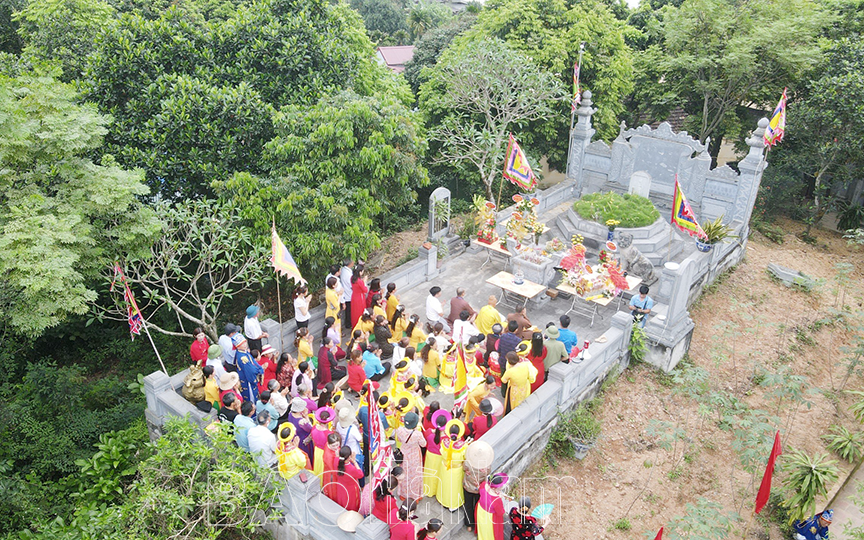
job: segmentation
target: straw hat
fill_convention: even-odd
[[[277,354],[277,352],[273,347],[269,345],[265,345],[262,349],[261,353],[263,357],[264,356],[271,354]]]
[[[467,447],[465,454],[465,460],[469,465],[475,469],[482,469],[491,467],[494,457],[494,451],[489,444],[481,440],[476,440]]]
[[[343,531],[352,533],[356,532],[357,527],[364,519],[363,515],[355,511],[344,511],[337,519],[337,526]]]
[[[222,375],[219,382],[219,386],[220,390],[225,391],[229,390],[233,388],[240,382],[239,375],[235,372],[230,372]]]
[[[354,409],[350,405],[346,407],[341,407],[338,411],[338,422],[341,427],[346,428],[352,425],[354,421],[355,415]]]

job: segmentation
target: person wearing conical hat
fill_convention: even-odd
[[[463,482],[464,471],[462,465],[467,447],[463,440],[465,433],[465,425],[457,418],[447,423],[441,445],[441,453],[442,459],[439,469],[439,482],[437,488],[436,498],[440,504],[451,511],[455,511],[462,506],[464,501]]]
[[[479,495],[480,484],[486,480],[491,471],[491,467],[494,456],[494,452],[491,446],[485,442],[473,441],[467,447],[463,464],[464,475],[463,479],[464,503],[462,508],[464,513],[464,523],[469,532],[473,532],[476,528],[476,512]]]
[[[280,475],[285,479],[289,479],[304,469],[311,469],[308,458],[304,452],[298,448],[299,438],[296,434],[296,428],[289,422],[283,422],[278,429],[278,440],[276,453]]]

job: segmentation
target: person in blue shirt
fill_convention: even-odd
[[[576,333],[569,329],[569,325],[571,321],[570,317],[567,314],[560,316],[559,320],[560,324],[559,329],[559,335],[558,340],[564,344],[568,355],[571,353],[571,349],[575,346],[578,346],[578,338]]]
[[[391,366],[390,362],[381,363],[381,347],[375,342],[369,344],[368,349],[363,353],[362,357],[365,362],[364,370],[368,379],[372,381],[379,381],[390,373]]]
[[[233,339],[235,348],[237,351],[235,359],[241,384],[242,393],[244,400],[254,403],[258,398],[258,377],[264,373],[264,369],[254,359],[250,353],[247,341],[241,334],[236,334]]]
[[[252,418],[255,408],[252,402],[248,401],[244,401],[241,406],[241,414],[237,415],[234,420],[235,427],[234,432],[237,445],[244,450],[249,451],[248,434],[248,430],[256,425],[256,421]]]
[[[629,308],[633,316],[634,322],[640,324],[641,327],[644,327],[655,301],[648,296],[649,287],[644,285],[640,287],[638,296],[633,296],[629,304]]]
[[[270,421],[267,428],[275,433],[276,428],[278,424],[279,415],[274,406],[270,403],[271,393],[269,390],[261,393],[259,398],[254,407],[259,415],[262,411],[268,412],[270,416]]]
[[[794,526],[795,532],[794,540],[829,540],[828,527],[833,520],[833,510],[827,509],[806,520],[795,522]]]

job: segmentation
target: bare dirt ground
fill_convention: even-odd
[[[833,308],[841,306],[836,296],[835,264],[846,261],[856,266],[845,293],[846,320],[853,324],[864,302],[864,253],[849,246],[837,232],[817,230],[818,245],[810,246],[794,236],[803,226],[789,220],[781,224],[787,232],[784,243],[778,246],[755,232],[749,243],[746,259],[690,309],[696,324],[688,361],[708,371],[707,385],[744,401],[753,409],[763,409],[782,418],[784,450],[799,449],[810,455],[827,452],[821,437],[835,423],[857,431],[861,428],[847,410],[855,398],[839,390],[844,373],[841,348],[849,344],[854,334],[841,323],[826,324]],[[632,365],[606,390],[599,413],[603,428],[601,440],[583,461],[558,460],[555,466],[541,459],[524,476],[527,492],[535,500],[561,504],[544,536],[551,539],[642,538],[686,512],[685,506],[701,497],[720,503],[726,511],[739,511],[742,518],[729,538],[740,538],[744,523],[750,518],[764,464],[755,477],[743,471],[734,448],[732,431],[718,428],[716,408],[703,407],[701,417],[697,401],[682,394],[672,378],[645,364]],[[763,368],[770,374],[788,367],[792,374],[804,376],[816,392],[805,396],[812,406],[795,407],[768,394],[753,376]],[[811,293],[786,288],[770,278],[765,269],[771,261],[825,281]],[[654,445],[657,440],[645,433],[652,418],[685,429],[686,435],[673,452]],[[781,539],[779,528],[760,519],[750,527],[749,537]],[[837,490],[853,466],[833,456],[837,461],[841,477],[830,489]],[[859,376],[852,375],[844,390],[860,390],[864,384]],[[778,467],[773,490],[781,492],[784,475]],[[560,490],[561,502],[554,499]]]

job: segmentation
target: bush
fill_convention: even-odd
[[[574,204],[574,210],[584,219],[595,221],[605,225],[606,220],[613,220],[620,221],[619,227],[628,228],[634,228],[648,226],[655,222],[660,216],[659,212],[654,206],[649,199],[633,194],[620,195],[614,192],[596,193],[586,195]]]
[[[807,518],[816,513],[816,499],[827,494],[829,485],[838,479],[838,471],[833,460],[829,460],[827,453],[811,457],[798,450],[792,450],[789,454],[783,455],[784,467],[789,476],[782,482],[791,495],[781,503],[788,511],[788,518],[790,523]]]
[[[558,422],[551,433],[546,451],[549,458],[558,457],[571,458],[575,455],[571,440],[586,443],[593,443],[599,435],[601,430],[601,422],[594,416],[592,404],[589,402],[570,412],[559,414]]]
[[[858,432],[852,432],[842,426],[836,425],[832,425],[830,429],[830,433],[822,436],[823,440],[827,443],[827,449],[834,452],[841,458],[851,463],[856,462],[862,455],[862,446],[864,446],[864,433]]]

